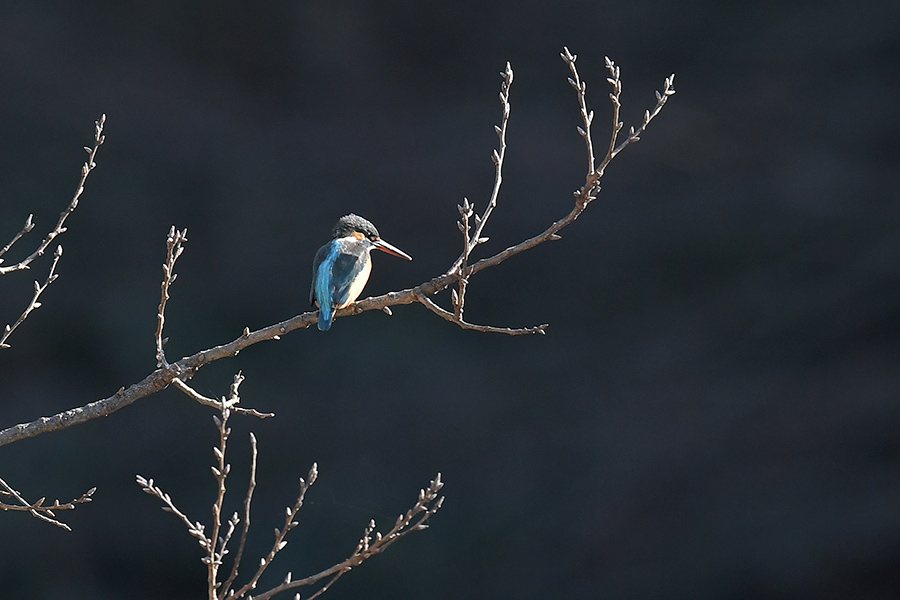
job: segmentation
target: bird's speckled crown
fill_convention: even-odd
[[[351,213],[340,218],[333,229],[333,238],[337,239],[351,235],[354,232],[359,232],[371,239],[376,239],[380,238],[377,228],[369,221],[357,215]]]

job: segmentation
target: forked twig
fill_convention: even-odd
[[[619,119],[622,89],[619,69],[607,56],[605,60],[610,76],[607,80],[614,89],[609,95],[613,105],[613,126],[607,152],[601,164],[597,168],[591,132],[594,112],[587,108],[586,83],[581,79],[575,63],[578,58],[565,47],[561,57],[569,67],[572,75],[567,81],[576,91],[583,126],[576,127],[579,135],[584,139],[587,153],[588,169],[584,186],[574,193],[576,200],[575,206],[566,218],[555,223],[542,234],[505,250],[491,258],[480,261],[473,266],[469,266],[470,255],[476,246],[489,240],[481,235],[487,220],[496,204],[502,179],[502,168],[506,147],[506,131],[510,112],[509,89],[513,76],[509,62],[502,74],[500,98],[503,109],[501,125],[494,127],[500,141],[499,149],[493,152],[492,159],[496,167],[494,184],[488,205],[482,216],[475,214],[474,207],[466,197],[458,208],[461,218],[457,225],[464,237],[464,251],[444,275],[456,279],[459,288],[451,290],[452,313],[442,308],[428,297],[428,291],[419,286],[412,291],[415,299],[437,315],[463,328],[475,331],[513,335],[544,334],[548,324],[525,328],[510,328],[476,325],[466,322],[464,318],[465,296],[470,276],[484,268],[498,264],[509,257],[545,241],[561,239],[557,232],[575,220],[600,191],[603,174],[610,161],[629,144],[639,140],[649,123],[660,111],[669,96],[675,93],[672,75],[665,80],[663,93],[656,92],[657,104],[652,112],[646,110],[642,126],[636,130],[632,127],[627,139],[617,146],[617,138],[623,124]],[[473,233],[470,223],[471,219],[475,224]]]
[[[18,504],[9,504],[5,502],[0,502],[0,510],[7,511],[29,511],[32,516],[66,530],[71,531],[70,527],[65,523],[57,519],[54,511],[63,510],[74,510],[77,505],[92,502],[92,496],[97,488],[93,487],[79,497],[63,504],[57,499],[50,505],[44,505],[46,498],[42,497],[34,503],[30,503],[23,498],[21,494],[0,477],[0,499],[5,497],[14,499]]]
[[[61,245],[58,245],[54,255],[48,275],[42,285],[39,281],[34,281],[34,292],[32,298],[24,311],[12,325],[8,324],[6,325],[0,338],[0,350],[11,347],[5,342],[11,335],[25,320],[29,316],[31,312],[42,306],[42,303],[38,301],[39,297],[47,288],[52,283],[59,277],[55,271],[58,263],[62,255],[63,249]]]
[[[94,146],[84,148],[88,155],[88,159],[82,166],[80,179],[73,197],[65,210],[61,213],[56,225],[31,254],[17,263],[4,267],[0,265],[0,275],[29,269],[32,262],[44,253],[56,237],[64,233],[68,229],[63,225],[69,216],[76,209],[88,176],[96,166],[95,158],[100,146],[104,143],[106,137],[102,134],[106,118],[103,114],[95,124]],[[6,325],[0,338],[0,350],[9,348],[8,339],[33,311],[41,306],[38,298],[50,284],[58,278],[56,268],[63,251],[61,245],[57,245],[48,275],[43,284],[35,281],[33,296],[27,307],[14,324]],[[3,256],[26,234],[33,230],[35,224],[31,213],[21,230],[0,251],[0,263],[3,263]]]
[[[509,92],[514,76],[510,63],[508,61],[504,70],[500,74],[502,79],[501,90],[499,96],[502,108],[501,124],[493,126],[499,141],[498,148],[492,151],[491,159],[495,166],[495,176],[490,197],[484,211],[481,215],[475,214],[473,205],[465,197],[462,205],[457,207],[465,222],[458,222],[458,226],[464,237],[464,247],[462,253],[446,272],[449,274],[464,271],[468,256],[477,245],[487,242],[488,238],[482,237],[482,231],[496,206],[502,181],[502,169],[507,148],[506,139],[507,128],[511,106],[509,100]],[[474,232],[470,235],[468,219],[474,220]]]
[[[80,197],[84,190],[84,186],[88,176],[96,167],[95,158],[100,146],[104,143],[105,139],[103,133],[106,117],[105,113],[95,124],[95,142],[93,147],[84,147],[89,157],[82,167],[80,179],[73,197],[66,209],[62,212],[54,229],[49,232],[34,252],[18,263],[5,267],[0,267],[0,275],[4,275],[10,272],[28,269],[30,264],[37,258],[43,254],[55,238],[66,231],[64,224],[67,219],[77,207]],[[0,258],[20,239],[34,228],[33,215],[29,215],[22,230],[5,246],[0,251]]]
[[[642,124],[637,130],[631,125],[628,137],[617,146],[616,143],[618,134],[624,125],[619,119],[622,86],[620,76],[620,68],[609,58],[605,57],[606,67],[610,74],[607,80],[613,88],[610,97],[614,107],[613,116],[613,128],[609,146],[605,157],[597,171],[602,176],[611,160],[629,145],[640,140],[640,136],[646,129],[649,124],[659,113],[669,97],[675,93],[674,86],[674,73],[665,79],[662,93],[655,91],[657,103],[652,111],[645,110]],[[575,57],[573,54],[571,64],[574,68]]]
[[[490,197],[482,215],[475,214],[474,205],[465,197],[462,205],[457,206],[461,219],[457,224],[463,236],[463,252],[446,273],[458,275],[458,290],[451,290],[454,310],[451,321],[466,329],[476,329],[480,331],[488,331],[508,333],[515,331],[525,332],[527,330],[513,330],[506,328],[495,328],[480,326],[474,326],[465,322],[463,317],[466,291],[468,283],[468,258],[477,245],[485,243],[490,239],[481,234],[496,205],[502,181],[502,170],[506,152],[506,134],[510,111],[509,92],[514,74],[508,61],[505,70],[499,74],[503,80],[499,96],[502,107],[501,124],[493,126],[499,141],[498,148],[493,150],[491,158],[495,166],[495,177]],[[439,315],[446,319],[447,311],[440,310]],[[430,309],[439,308],[431,302]],[[474,232],[469,222],[474,222]]]
[[[203,405],[219,409],[226,400],[225,398],[218,400],[202,395],[184,381],[179,379],[172,379],[171,384],[177,388],[190,398]],[[243,414],[260,418],[270,418],[275,416],[275,413],[267,412],[261,412],[255,409],[236,406],[232,406],[231,409],[235,414]]]

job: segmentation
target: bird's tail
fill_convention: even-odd
[[[327,303],[325,305],[320,307],[318,325],[318,329],[321,331],[328,331],[331,327],[333,321],[335,309]]]

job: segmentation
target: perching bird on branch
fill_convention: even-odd
[[[325,332],[330,329],[336,310],[347,307],[359,297],[371,273],[371,263],[370,250],[374,248],[411,261],[411,256],[381,239],[376,227],[369,221],[354,214],[349,214],[339,219],[332,232],[333,239],[317,251],[313,265],[313,275],[310,293],[310,301],[313,306],[318,305],[320,309],[318,329]]]

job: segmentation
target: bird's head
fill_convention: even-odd
[[[407,260],[411,260],[413,258],[398,248],[381,239],[377,228],[369,221],[355,214],[349,214],[340,218],[332,230],[333,238],[336,239],[347,237],[354,237],[359,240],[368,242],[370,246]]]

